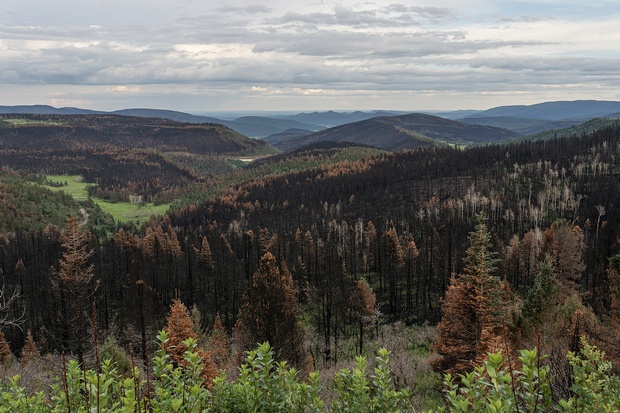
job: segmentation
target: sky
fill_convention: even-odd
[[[620,0],[554,0],[532,1],[508,0],[389,0],[385,1],[243,0],[1,0],[0,5],[0,105],[43,104],[105,110],[144,107],[199,113],[246,111],[456,110],[579,99],[620,100]]]

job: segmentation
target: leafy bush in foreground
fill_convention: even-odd
[[[0,383],[0,413],[85,412],[133,413],[138,412],[169,413],[228,412],[319,412],[327,410],[321,396],[318,373],[311,373],[307,381],[300,381],[295,369],[289,367],[287,363],[275,361],[273,351],[268,343],[261,344],[256,350],[249,351],[236,381],[227,380],[223,373],[215,379],[212,391],[207,390],[201,375],[204,366],[194,338],[185,340],[184,364],[175,364],[165,350],[165,344],[168,340],[167,333],[163,330],[159,335],[160,348],[152,361],[152,377],[143,378],[136,367],[128,377],[121,375],[113,362],[109,360],[104,361],[97,370],[83,370],[76,360],[69,361],[63,369],[59,382],[52,387],[49,397],[42,392],[29,396],[19,382],[21,377],[15,376]],[[333,411],[352,412],[382,412],[405,411],[409,409],[409,394],[407,390],[397,392],[391,384],[388,351],[382,348],[378,353],[377,364],[373,374],[367,377],[365,359],[359,356],[355,370],[341,370],[336,377]]]
[[[235,412],[283,412],[316,413],[324,411],[360,413],[399,412],[413,411],[408,390],[397,391],[391,383],[388,350],[378,350],[377,366],[369,376],[365,357],[358,357],[355,368],[342,370],[335,375],[333,400],[328,407],[323,399],[318,373],[311,373],[307,381],[300,381],[296,370],[283,362],[277,362],[268,343],[261,344],[257,349],[248,352],[236,381],[229,381],[223,373],[215,380],[211,392],[205,387],[201,374],[203,367],[194,339],[186,340],[185,364],[175,366],[163,347],[167,339],[166,332],[160,332],[160,349],[153,359],[152,377],[141,377],[136,367],[128,377],[121,375],[112,361],[104,361],[98,370],[85,370],[73,359],[66,364],[59,382],[53,386],[49,396],[42,392],[32,395],[27,394],[17,375],[0,383],[0,413],[89,412],[129,413],[144,412],[162,413]],[[454,413],[466,412],[525,413],[552,412],[579,413],[620,411],[620,377],[611,374],[611,363],[604,360],[604,353],[582,339],[582,350],[578,353],[569,353],[568,358],[573,370],[572,397],[554,402],[550,384],[549,369],[536,349],[520,351],[519,369],[511,368],[512,361],[497,353],[490,354],[484,365],[460,376],[460,384],[456,384],[453,376],[445,375],[446,407],[438,411]]]
[[[444,383],[446,387],[447,409],[450,413],[466,412],[471,413],[484,412],[507,413],[568,412],[573,413],[620,412],[620,377],[611,374],[611,363],[604,360],[604,353],[588,343],[582,337],[581,344],[582,349],[578,354],[571,352],[567,356],[572,369],[573,384],[571,388],[572,395],[567,399],[562,399],[555,403],[552,396],[548,366],[542,365],[541,358],[536,349],[528,350],[521,350],[519,360],[522,369],[517,370],[505,365],[507,361],[500,352],[490,354],[484,365],[475,368],[472,372],[460,375],[460,387],[451,375],[446,375]]]

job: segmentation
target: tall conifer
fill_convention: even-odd
[[[259,268],[253,275],[252,282],[245,291],[234,333],[236,344],[244,351],[250,350],[256,347],[257,343],[268,341],[274,350],[276,359],[286,360],[295,367],[304,368],[307,359],[307,355],[303,347],[303,330],[297,319],[297,293],[290,273],[283,261],[279,267],[272,253],[268,252],[260,260]]]
[[[171,357],[175,364],[180,365],[187,364],[183,357],[188,348],[183,342],[189,338],[197,339],[198,335],[194,330],[194,325],[187,308],[180,300],[176,299],[171,304],[170,312],[167,318],[167,324],[163,329],[168,333],[166,342],[164,344],[164,349]],[[218,374],[217,366],[213,363],[210,352],[204,350],[199,348],[197,351],[203,362],[203,369],[201,375],[206,387],[210,388],[213,384],[213,380]]]
[[[90,336],[89,331],[91,323],[91,300],[98,285],[94,282],[94,265],[90,261],[95,249],[90,247],[89,241],[90,233],[80,230],[78,218],[74,216],[68,219],[66,226],[61,235],[63,253],[59,263],[59,268],[54,272],[52,280],[54,291],[58,296],[60,302],[59,321],[61,346],[66,350],[76,352],[81,360],[86,349],[85,339]]]
[[[4,333],[0,330],[0,364],[4,364],[5,365],[11,361],[12,357],[12,353],[9,345],[7,341],[6,340]]]
[[[442,304],[442,319],[437,328],[437,337],[435,348],[439,356],[433,363],[433,367],[438,371],[455,374],[469,370],[483,359],[489,350],[494,350],[502,331],[503,318],[507,304],[507,289],[493,273],[497,262],[496,253],[491,251],[490,234],[485,223],[486,217],[480,213],[477,217],[478,224],[470,236],[470,246],[466,252],[464,273],[457,276],[453,276]]]

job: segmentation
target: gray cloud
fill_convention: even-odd
[[[226,101],[245,95],[255,99],[284,102],[286,98],[322,99],[326,102],[338,101],[336,96],[366,96],[389,96],[385,102],[393,102],[398,91],[431,95],[435,93],[473,94],[477,91],[490,94],[538,92],[544,87],[554,90],[565,85],[590,85],[590,90],[618,88],[620,81],[620,57],[613,44],[597,53],[589,53],[579,42],[585,35],[599,39],[596,28],[575,38],[552,36],[556,24],[572,36],[567,24],[554,19],[537,26],[547,13],[521,9],[512,16],[492,10],[479,21],[493,21],[497,28],[476,23],[467,10],[444,7],[426,7],[402,3],[345,3],[325,6],[307,3],[297,11],[275,4],[267,6],[256,3],[211,8],[202,4],[194,10],[189,2],[176,3],[167,15],[155,8],[147,14],[115,20],[110,9],[99,20],[94,12],[70,19],[50,18],[49,24],[37,19],[12,21],[8,13],[0,21],[0,83],[7,85],[57,85],[61,88],[110,88],[114,102],[132,101],[140,96],[151,99],[158,92],[170,96],[213,96]],[[138,10],[138,4],[128,0],[126,11]],[[537,27],[541,35],[531,36],[529,27]],[[118,85],[141,85],[137,88],[114,88]],[[602,47],[600,40],[591,47]],[[165,0],[153,0],[161,6]],[[78,93],[68,98],[78,99]],[[76,10],[75,17],[84,11]]]
[[[533,15],[522,15],[524,16],[512,17],[507,17],[497,16],[497,19],[501,22],[512,23],[523,22],[532,23],[542,21],[550,20],[551,19],[547,17],[547,18],[539,16]]]
[[[347,26],[353,28],[369,28],[421,26],[423,21],[427,20],[436,21],[455,18],[455,14],[448,9],[435,7],[414,7],[401,4],[392,4],[387,7],[357,10],[351,7],[336,5],[331,12],[317,12],[307,13],[288,11],[279,17],[265,20],[264,24],[279,25],[296,24],[301,23],[305,24],[326,26],[333,25]]]
[[[257,14],[270,13],[273,9],[264,5],[260,4],[252,4],[247,6],[239,7],[231,6],[227,5],[221,6],[214,9],[216,12],[226,14],[232,14],[232,13],[236,14],[240,13],[245,14]]]

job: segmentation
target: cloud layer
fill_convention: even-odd
[[[158,107],[190,111],[251,110],[448,109],[483,108],[503,104],[533,103],[546,100],[599,99],[620,100],[620,31],[616,28],[620,10],[611,2],[591,3],[546,0],[537,2],[473,0],[465,4],[456,1],[412,2],[316,2],[274,1],[264,4],[240,1],[214,2],[153,0],[149,4],[135,0],[76,2],[61,0],[53,2],[8,0],[8,6],[0,6],[0,85],[3,89],[0,104],[42,103],[84,106],[97,109],[115,109],[132,106]]]

